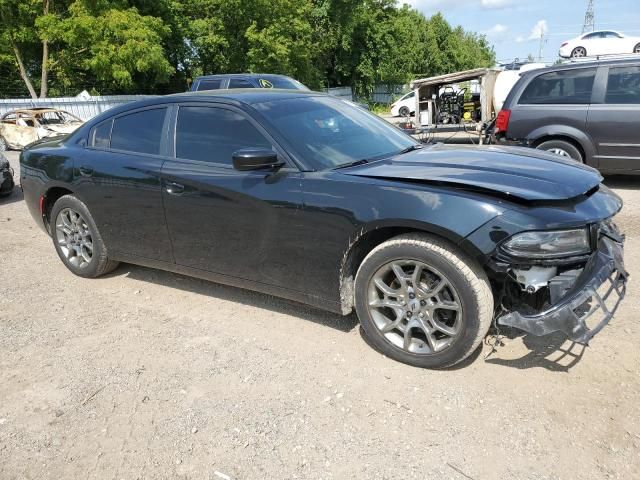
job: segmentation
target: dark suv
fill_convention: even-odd
[[[196,78],[191,87],[191,91],[196,91],[226,89],[253,88],[272,88],[302,90],[309,90],[306,86],[294,79],[284,75],[268,74],[225,74],[221,75],[215,75],[203,76]]]
[[[586,62],[577,62],[524,73],[507,98],[496,122],[495,135],[498,144],[524,145],[548,151],[583,162],[605,173],[640,173],[640,136],[637,131],[640,124],[640,58]]]

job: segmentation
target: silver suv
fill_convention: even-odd
[[[640,56],[623,59],[570,63],[524,73],[510,93],[497,117],[494,133],[497,144],[525,145],[569,157],[594,167],[607,174],[620,173],[640,174]]]

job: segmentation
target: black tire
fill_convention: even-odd
[[[634,47],[634,49],[633,53],[638,54],[640,54],[640,43],[638,44]]]
[[[584,160],[582,155],[580,151],[576,146],[569,142],[562,140],[551,140],[542,143],[536,147],[537,149],[557,154],[566,158],[570,158],[578,162],[583,162]]]
[[[15,186],[13,179],[14,178],[8,178],[1,184],[0,185],[0,198],[4,198],[7,197],[12,193]]]
[[[410,113],[411,113],[409,108],[405,106],[404,106],[399,109],[399,115],[403,117],[406,117],[410,115]]]
[[[424,234],[407,234],[391,239],[372,250],[362,263],[356,276],[355,285],[355,299],[356,309],[364,334],[371,345],[390,358],[416,367],[438,369],[450,367],[464,360],[478,348],[489,329],[493,320],[494,304],[492,291],[487,276],[480,266],[456,247],[439,238]],[[370,312],[368,296],[370,282],[378,270],[390,262],[408,260],[420,262],[441,272],[456,290],[462,307],[460,331],[451,344],[442,351],[417,354],[395,345],[387,339],[375,323]]]
[[[70,271],[79,276],[87,278],[95,278],[110,272],[116,268],[120,262],[109,260],[107,249],[92,217],[88,209],[85,204],[73,195],[65,195],[57,200],[52,209],[50,218],[51,234],[56,251],[64,264]],[[57,236],[57,226],[56,225],[59,214],[66,209],[70,209],[80,214],[86,225],[91,236],[93,252],[91,256],[91,261],[83,266],[77,266],[71,263],[63,251]]]
[[[586,48],[582,47],[577,47],[575,48],[574,48],[571,54],[571,58],[582,58],[587,56],[587,52]]]

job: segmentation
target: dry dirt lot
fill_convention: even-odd
[[[618,222],[628,235],[627,266],[632,275],[628,298],[612,323],[585,349],[556,338],[511,338],[485,361],[488,345],[459,369],[438,372],[415,369],[382,357],[363,342],[355,317],[343,318],[275,298],[126,264],[105,278],[90,281],[73,276],[59,261],[49,239],[30,219],[19,190],[0,204],[0,479],[8,479],[331,479],[640,479],[640,305],[636,279],[640,274],[640,179],[608,179],[627,204]]]

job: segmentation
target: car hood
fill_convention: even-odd
[[[603,178],[592,168],[558,156],[532,149],[513,147],[479,147],[447,146],[439,144],[409,153],[383,160],[342,170],[342,174],[385,179],[449,185],[467,189],[471,189],[528,201],[558,201],[572,199],[588,193],[598,187]]]

